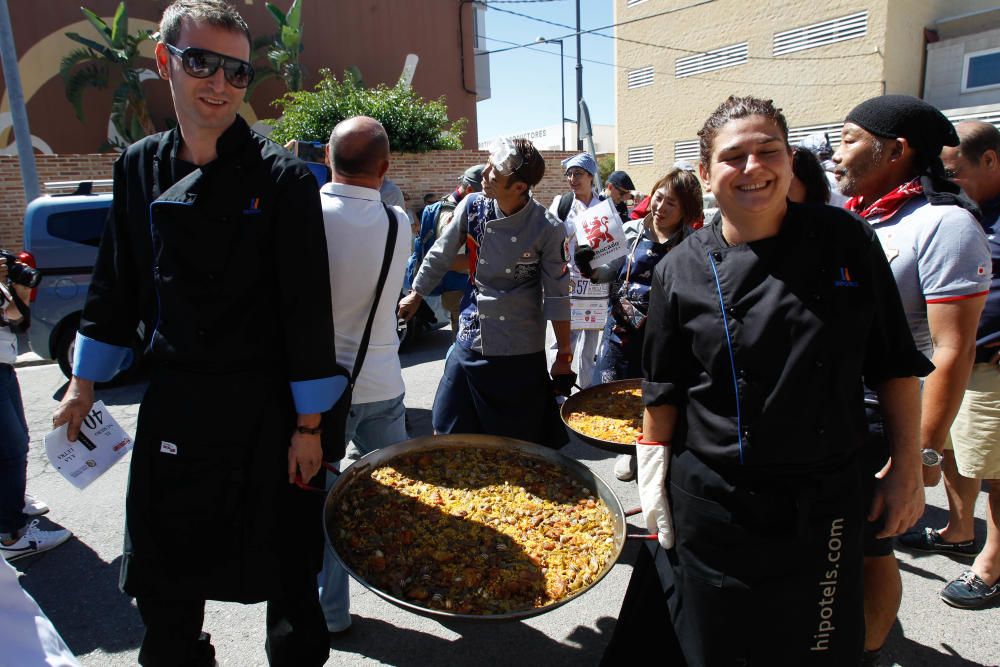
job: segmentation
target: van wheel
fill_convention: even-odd
[[[61,370],[67,379],[71,378],[76,335],[77,331],[76,327],[67,327],[60,336],[55,349],[55,356]],[[142,363],[143,349],[142,342],[137,336],[132,346],[133,358],[130,366],[120,371],[108,383],[97,383],[101,385],[107,385],[118,384],[132,379],[137,373]]]

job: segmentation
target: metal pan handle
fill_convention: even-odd
[[[657,536],[652,534],[644,533],[626,533],[625,539],[630,540],[656,540]],[[641,507],[635,507],[624,512],[624,517],[629,517],[641,514]]]
[[[327,492],[323,489],[319,489],[311,486],[302,480],[300,473],[296,475],[295,485],[299,488],[305,491],[323,494]],[[329,472],[335,474],[338,478],[341,472],[331,463],[323,461],[321,466]]]

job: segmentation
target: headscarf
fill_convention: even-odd
[[[846,117],[845,122],[851,122],[876,136],[888,138],[905,138],[915,153],[915,166],[926,200],[933,205],[951,204],[966,209],[978,216],[978,207],[961,193],[961,189],[946,178],[943,164],[939,156],[943,146],[959,146],[960,140],[950,120],[935,107],[917,98],[906,95],[883,95],[865,101],[856,106]]]
[[[598,170],[598,166],[594,157],[588,153],[584,152],[561,161],[564,173],[565,173],[571,168],[578,167],[586,171],[591,174],[595,183],[597,182]]]

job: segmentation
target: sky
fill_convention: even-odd
[[[479,139],[559,124],[560,111],[559,44],[539,44],[531,47],[490,54],[491,99],[477,103]],[[492,50],[535,41],[539,36],[551,39],[563,38],[566,118],[576,119],[576,50],[575,27],[576,0],[535,0],[531,2],[488,0],[489,7],[485,14],[487,47]],[[614,40],[590,34],[581,36],[582,58],[600,61],[605,64],[583,61],[583,96],[588,106],[592,125],[614,125]],[[579,0],[581,4],[581,31],[613,23],[612,0]],[[502,10],[513,11],[567,26],[561,27],[510,14]],[[601,31],[610,35],[614,29]]]

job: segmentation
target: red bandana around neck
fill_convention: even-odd
[[[844,205],[845,209],[857,213],[871,223],[878,223],[883,222],[893,217],[904,204],[912,198],[923,194],[923,189],[918,176],[913,179],[900,185],[871,204],[865,207],[860,196],[850,198]]]

